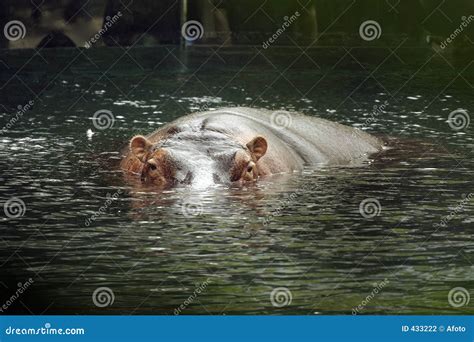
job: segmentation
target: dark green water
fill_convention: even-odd
[[[120,49],[73,50],[13,51],[2,53],[0,124],[3,128],[14,117],[16,107],[34,99],[34,106],[0,137],[1,204],[15,196],[25,202],[24,215],[16,218],[1,217],[1,252],[2,296],[8,297],[31,276],[35,283],[12,305],[10,313],[172,314],[186,301],[182,314],[350,314],[377,286],[381,289],[360,310],[360,314],[473,314],[474,299],[459,308],[448,303],[448,292],[459,286],[474,295],[474,222],[473,215],[474,123],[457,131],[447,123],[450,111],[464,109],[468,120],[474,111],[474,66],[437,55],[430,50],[400,49],[394,54],[390,49],[312,49],[302,56],[300,50],[285,49],[266,51],[253,48],[197,49],[187,54],[174,47],[124,51]],[[214,188],[200,191],[183,188],[161,193],[126,184],[116,166],[120,149],[133,134],[151,132],[163,124],[192,111],[238,105],[293,110],[358,127],[372,133],[396,138],[391,150],[364,168],[326,168],[270,178],[251,187],[239,189]],[[109,287],[114,293],[114,303],[104,308],[94,306],[93,294],[98,287]],[[98,110],[110,110],[115,118],[112,126],[102,131],[93,126],[92,116]],[[378,216],[364,217],[358,208],[364,199],[375,199],[380,203]],[[272,305],[271,292],[280,286],[291,303]],[[386,103],[384,110],[374,114],[374,106]],[[187,301],[204,281],[200,295]],[[107,204],[107,197],[116,194],[118,198]],[[85,224],[102,207],[102,214]]]

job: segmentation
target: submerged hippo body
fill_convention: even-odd
[[[356,129],[326,120],[295,113],[248,108],[223,108],[218,110],[197,113],[185,116],[168,124],[146,137],[136,136],[131,139],[129,147],[124,151],[124,157],[121,164],[122,169],[141,178],[143,182],[165,187],[181,183],[207,186],[217,183],[227,183],[253,181],[262,176],[300,170],[306,165],[320,166],[329,165],[355,165],[364,163],[369,155],[382,150],[383,142],[379,139]],[[284,120],[284,125],[278,125]]]

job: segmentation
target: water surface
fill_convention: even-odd
[[[0,139],[1,199],[21,198],[27,210],[18,219],[2,216],[1,243],[2,292],[8,297],[31,276],[35,282],[11,308],[10,313],[174,314],[181,307],[180,314],[349,314],[365,300],[360,314],[450,314],[473,313],[472,303],[456,308],[448,303],[448,292],[457,286],[474,291],[473,200],[474,144],[471,125],[455,131],[447,122],[449,113],[459,108],[473,113],[472,88],[474,70],[467,64],[448,64],[429,50],[399,49],[396,59],[389,49],[362,54],[336,49],[313,49],[295,61],[302,51],[287,49],[260,51],[254,48],[196,49],[187,54],[177,48],[117,49],[71,50],[11,51],[1,56],[3,62],[0,119],[3,128],[11,120],[18,105],[35,104]],[[146,134],[189,112],[225,106],[247,106],[294,110],[360,128],[374,134],[393,138],[393,149],[361,168],[307,169],[300,173],[272,177],[245,188],[177,189],[161,192],[127,183],[116,168],[120,149],[134,134]],[[112,126],[101,131],[93,125],[92,116],[97,110],[110,110],[115,118]],[[113,291],[114,303],[104,308],[96,306],[92,299],[95,289],[105,286]],[[368,199],[379,203],[375,217],[363,217],[359,204]],[[272,303],[272,290],[282,295]],[[367,299],[376,287],[381,288],[373,298]],[[194,298],[197,287],[201,293]]]

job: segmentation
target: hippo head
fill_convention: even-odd
[[[181,134],[153,143],[143,136],[136,136],[131,139],[130,148],[133,155],[142,163],[141,178],[142,182],[164,188],[180,184],[192,184],[198,187],[206,187],[216,184],[224,184],[254,182],[260,175],[258,161],[267,152],[267,140],[261,136],[256,136],[244,145],[219,132],[208,132],[204,134]]]

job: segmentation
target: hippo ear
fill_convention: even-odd
[[[146,161],[146,157],[148,153],[151,149],[153,145],[152,144],[149,140],[144,137],[139,135],[132,138],[130,142],[130,148],[132,152],[140,161],[144,162]]]
[[[258,160],[265,155],[265,154],[267,150],[267,143],[266,139],[261,136],[258,136],[253,139],[246,145],[252,154],[255,159]]]

